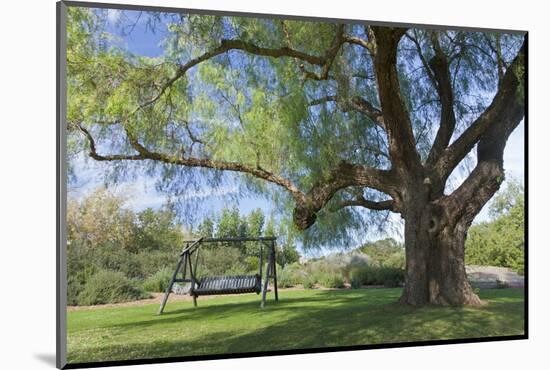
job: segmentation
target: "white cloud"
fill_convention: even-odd
[[[112,24],[114,24],[119,20],[121,15],[121,11],[117,9],[108,9],[107,12],[107,17],[108,21]]]
[[[237,186],[228,186],[226,187],[219,187],[215,188],[207,187],[200,190],[190,191],[183,195],[183,199],[198,199],[214,197],[219,197],[227,195],[236,194],[238,190]]]

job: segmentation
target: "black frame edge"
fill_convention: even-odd
[[[316,348],[285,350],[223,354],[157,358],[97,362],[77,363],[67,364],[64,369],[92,368],[118,366],[183,362],[213,360],[233,359],[242,358],[281,356],[285,355],[308,354],[340,352],[396,348],[419,347],[439,345],[465,344],[474,343],[493,342],[515,340],[524,340],[528,337],[525,335],[517,335],[497,337],[468,338],[462,339],[419,341],[409,342],[387,343],[367,345]]]

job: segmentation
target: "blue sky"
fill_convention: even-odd
[[[113,42],[135,54],[152,57],[162,56],[163,50],[158,43],[164,36],[162,27],[156,28],[154,34],[147,26],[147,18],[144,13],[140,18],[139,12],[123,12],[119,10],[108,9],[107,14],[107,31],[119,35]],[[126,194],[128,198],[128,206],[137,211],[150,207],[159,208],[168,201],[169,195],[155,190],[155,178],[144,176],[138,176],[134,181],[122,181],[111,189]],[[200,204],[200,214],[199,218],[216,212],[225,207],[231,206],[235,204],[234,196],[239,192],[238,181],[231,173],[229,179],[223,186],[215,188],[206,186],[200,190],[192,190],[186,193],[186,198]],[[102,185],[107,164],[90,160],[85,160],[83,156],[73,161],[74,168],[78,179],[76,183],[70,185],[69,194],[78,198],[82,197]],[[523,181],[524,175],[524,125],[522,122],[509,138],[504,155],[504,163],[507,179],[514,178]],[[240,199],[238,206],[242,214],[246,214],[256,208],[261,208],[267,215],[274,211],[272,204],[266,199],[256,196],[248,196]],[[131,33],[127,35],[122,35],[116,25],[121,21],[132,23],[136,22]],[[488,219],[488,207],[485,207],[474,222],[480,222]],[[454,176],[457,184],[468,174],[458,172]],[[366,236],[370,239],[389,236],[385,235],[376,234]],[[401,239],[399,233],[394,232],[390,235]],[[399,216],[395,216],[395,221],[399,220]]]

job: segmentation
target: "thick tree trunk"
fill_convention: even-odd
[[[439,305],[479,305],[483,303],[472,289],[467,279],[464,261],[464,248],[469,222],[461,221],[453,224],[445,220],[444,214],[441,210],[435,211],[431,205],[417,207],[406,213],[405,218],[406,274],[405,288],[399,302],[414,305],[434,304]]]

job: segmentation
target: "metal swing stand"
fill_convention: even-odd
[[[185,241],[185,246],[180,254],[179,259],[163,298],[158,314],[162,314],[170,294],[173,290],[175,283],[190,283],[189,289],[182,293],[188,293],[193,297],[193,301],[195,308],[197,305],[197,298],[202,295],[213,295],[254,293],[261,294],[261,302],[260,307],[263,308],[265,304],[268,287],[269,279],[273,279],[275,301],[278,301],[277,277],[276,268],[276,253],[275,249],[276,237],[243,237],[239,238],[202,238]],[[206,243],[215,243],[224,242],[233,243],[254,241],[261,242],[259,257],[259,272],[254,275],[212,276],[203,277],[198,280],[196,276],[199,252],[200,247]],[[268,249],[267,260],[265,270],[265,276],[263,276],[263,249],[265,245]],[[177,277],[181,272],[181,278]]]

